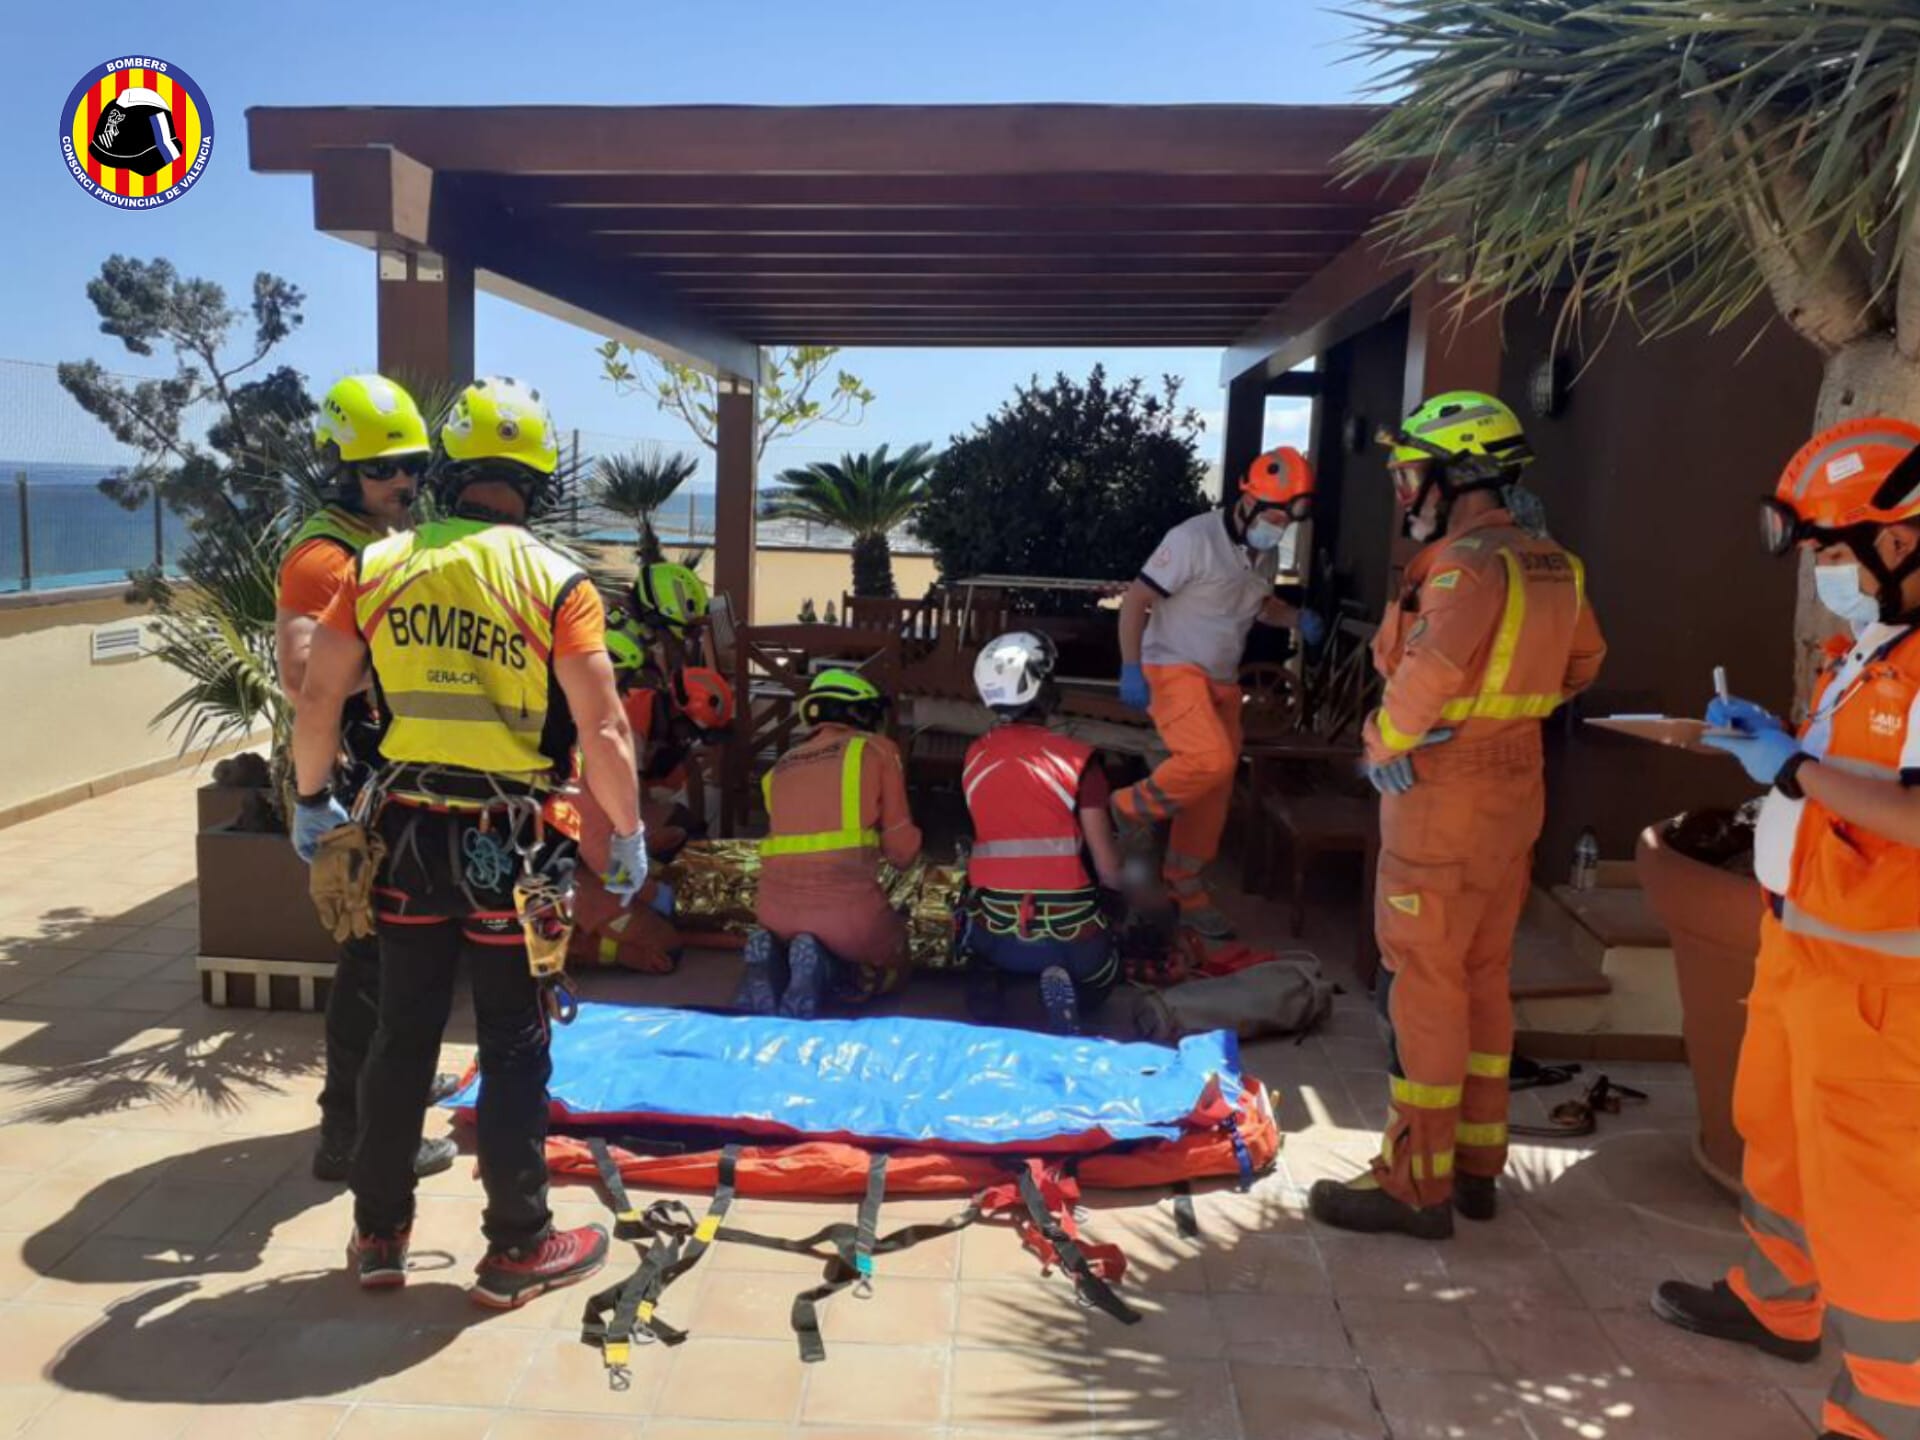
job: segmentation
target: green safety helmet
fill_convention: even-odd
[[[647,659],[646,650],[636,638],[622,629],[610,628],[605,633],[605,647],[617,676],[625,677],[638,674],[645,666]]]
[[[801,723],[811,726],[827,723],[844,723],[868,731],[877,730],[889,702],[879,689],[863,675],[846,669],[834,668],[820,672],[813,679],[799,706]]]
[[[413,397],[401,386],[379,374],[355,374],[336,381],[323,396],[316,410],[312,442],[330,472],[327,499],[357,512],[364,508],[358,467],[403,470],[416,477],[425,474],[432,454],[426,423]]]
[[[1469,470],[1516,470],[1534,459],[1519,418],[1511,408],[1494,396],[1474,391],[1452,391],[1425,400],[1397,430],[1383,437],[1392,447],[1388,463],[1397,464],[1433,460],[1459,467],[1457,463],[1475,456],[1493,464],[1463,467]]]
[[[661,623],[678,635],[707,618],[710,607],[709,591],[695,571],[686,565],[672,562],[660,562],[641,566],[631,589],[637,613],[642,620]]]

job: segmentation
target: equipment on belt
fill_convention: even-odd
[[[1376,439],[1390,449],[1388,464],[1405,503],[1403,523],[1410,524],[1431,491],[1437,489],[1441,499],[1433,533],[1445,534],[1453,504],[1460,495],[1477,490],[1501,490],[1516,482],[1534,456],[1517,415],[1498,398],[1479,392],[1454,390],[1425,400],[1398,428],[1381,428]],[[1398,478],[1402,466],[1414,480],[1410,488]]]
[[[599,1178],[616,1213],[616,1237],[634,1242],[639,1264],[627,1279],[588,1300],[582,1340],[600,1348],[613,1387],[626,1387],[632,1343],[680,1344],[687,1335],[659,1315],[664,1292],[717,1243],[739,1243],[811,1256],[823,1263],[822,1283],[795,1296],[790,1318],[804,1361],[824,1359],[817,1307],[844,1289],[870,1294],[886,1257],[980,1221],[1008,1220],[1044,1267],[1065,1270],[1085,1303],[1129,1324],[1139,1317],[1115,1291],[1127,1265],[1119,1248],[1085,1241],[1074,1219],[1083,1188],[1147,1188],[1216,1175],[1248,1184],[1274,1161],[1279,1137],[1265,1090],[1241,1071],[1231,1035],[1192,1036],[1175,1049],[898,1018],[802,1022],[589,1003],[571,1028],[554,1036],[549,1165],[554,1174]],[[737,1195],[858,1196],[857,1215],[799,1239],[762,1235],[725,1223]],[[971,1197],[951,1218],[884,1231],[880,1218],[885,1197],[911,1194]],[[627,1186],[707,1190],[714,1196],[702,1219],[679,1200],[635,1207]],[[475,1103],[477,1079],[448,1103],[464,1112]]]
[[[573,930],[570,865],[564,883],[549,874],[524,873],[514,881],[513,892],[515,908],[524,932],[530,972],[540,987],[543,1005],[550,1016],[560,1024],[570,1024],[577,1014],[577,1002],[564,982],[565,964]]]
[[[369,938],[376,934],[372,887],[386,855],[386,841],[362,823],[339,824],[321,837],[310,865],[309,890],[322,925],[338,943]]]
[[[1873,540],[1881,527],[1920,520],[1920,426],[1889,417],[1864,417],[1844,421],[1817,434],[1789,462],[1770,497],[1761,502],[1762,541],[1771,555],[1783,556],[1804,545],[1823,547],[1844,543],[1879,583],[1879,618],[1887,624],[1902,620],[1900,600],[1903,579],[1920,566],[1920,550],[1891,567],[1879,554]]]

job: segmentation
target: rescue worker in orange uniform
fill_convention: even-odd
[[[572,858],[541,821],[541,803],[567,771],[577,741],[587,782],[615,824],[605,885],[615,896],[637,893],[648,871],[631,737],[604,647],[604,607],[588,576],[525,528],[553,499],[558,434],[540,392],[509,378],[488,377],[462,390],[441,429],[436,490],[448,516],[371,544],[359,558],[355,585],[337,592],[315,633],[292,736],[298,791],[291,840],[305,860],[350,817],[332,790],[344,702],[370,679],[389,718],[371,800],[372,897],[382,958],[379,1022],[361,1081],[360,1137],[353,1167],[354,1225],[348,1260],[363,1288],[404,1285],[417,1188],[413,1169],[433,1070],[462,968],[472,989],[481,1085],[475,1120],[487,1247],[469,1294],[476,1305],[504,1310],[591,1275],[603,1265],[610,1240],[598,1225],[555,1229],[544,1153],[551,1063],[546,1007],[530,956],[520,897],[554,892]]]
[[[1126,850],[1140,853],[1154,824],[1172,822],[1161,872],[1183,925],[1210,939],[1232,938],[1232,924],[1210,899],[1202,873],[1217,855],[1240,759],[1242,693],[1237,676],[1252,625],[1297,627],[1309,644],[1317,644],[1325,627],[1319,616],[1282,601],[1275,594],[1279,546],[1289,525],[1311,517],[1314,479],[1306,458],[1288,446],[1257,457],[1243,478],[1234,505],[1193,517],[1170,530],[1127,591],[1120,610],[1121,701],[1149,713],[1170,755],[1148,778],[1117,793],[1111,805]]]
[[[570,821],[585,865],[576,873],[571,958],[588,967],[616,967],[644,973],[672,972],[681,940],[673,923],[675,898],[671,884],[650,874],[642,889],[628,900],[611,894],[599,878],[608,868],[613,824],[589,788],[582,786],[563,803],[572,807]],[[725,734],[734,713],[733,690],[717,672],[699,666],[678,669],[659,687],[624,688],[629,676],[641,673],[640,652],[626,636],[609,631],[606,646],[623,689],[623,705],[632,728],[643,792],[649,778],[672,768],[694,744]],[[651,823],[647,825],[649,856],[664,862],[685,843],[685,831]],[[664,830],[670,838],[666,847],[657,842]]]
[[[799,719],[812,733],[784,754],[763,781],[770,829],[761,846],[761,871],[755,906],[759,928],[748,939],[737,1006],[753,1013],[812,1019],[825,999],[856,1005],[899,988],[908,967],[907,926],[880,883],[879,862],[904,870],[919,857],[923,839],[908,810],[902,758],[893,742],[879,733],[887,700],[869,680],[855,672],[830,668],[815,677],[799,706]]]
[[[1821,1420],[1825,1440],[1911,1440],[1920,1434],[1920,997],[1920,563],[1920,425],[1875,416],[1845,421],[1817,435],[1788,464],[1762,514],[1769,550],[1781,557],[1812,549],[1819,600],[1850,627],[1833,645],[1798,732],[1747,700],[1715,701],[1708,707],[1709,743],[1735,755],[1755,781],[1768,787],[1755,835],[1755,871],[1767,899],[1733,1102],[1745,1143],[1742,1212],[1750,1243],[1745,1258],[1710,1288],[1670,1280],[1657,1288],[1652,1307],[1669,1323],[1805,1363],[1819,1356],[1824,1325],[1844,1351],[1845,1363],[1829,1393]]]
[[[1452,1235],[1454,1207],[1472,1219],[1492,1219],[1507,1152],[1508,1077],[1513,1031],[1509,978],[1513,937],[1530,883],[1531,852],[1543,820],[1541,721],[1596,678],[1606,650],[1577,557],[1516,521],[1508,505],[1535,501],[1517,485],[1531,454],[1518,419],[1504,403],[1478,392],[1450,392],[1428,400],[1392,435],[1389,465],[1409,537],[1424,542],[1375,638],[1374,657],[1386,687],[1363,732],[1369,777],[1383,797],[1375,921],[1397,1054],[1390,1082],[1392,1113],[1381,1154],[1368,1172],[1352,1182],[1319,1181],[1310,1192],[1310,1211],[1325,1223],[1356,1231],[1401,1231],[1433,1240]]]
[[[279,571],[276,604],[276,652],[282,689],[291,702],[299,696],[318,619],[343,585],[351,585],[359,553],[384,535],[410,526],[412,505],[432,454],[425,421],[407,390],[380,375],[350,375],[335,383],[322,398],[315,420],[314,443],[330,473],[327,503],[308,517],[294,534]],[[357,1091],[379,1010],[379,946],[370,939],[350,939],[341,945],[325,1017],[325,1078],[319,1098],[322,1119],[311,1171],[319,1179],[338,1183],[349,1179],[358,1129]],[[365,692],[348,700],[342,719],[342,744],[350,763],[342,776],[342,790],[351,797],[378,763],[379,717]],[[452,1139],[424,1138],[415,1159],[416,1174],[426,1176],[448,1169],[459,1153]],[[450,1073],[435,1075],[429,1103],[455,1093],[460,1078]]]
[[[998,637],[983,648],[974,669],[976,689],[998,723],[966,753],[962,783],[975,834],[968,860],[969,899],[963,945],[977,965],[976,1019],[997,1018],[999,978],[1006,973],[1035,977],[1050,1027],[1063,1034],[1078,1033],[1081,1012],[1099,1005],[1118,976],[1119,964],[1099,886],[1117,892],[1122,884],[1122,860],[1108,814],[1109,789],[1093,746],[1047,728],[1059,697],[1052,678],[1058,655],[1052,641],[1042,634],[1016,632]]]

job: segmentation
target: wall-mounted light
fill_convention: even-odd
[[[1553,418],[1565,410],[1570,377],[1567,356],[1555,350],[1541,359],[1533,369],[1529,377],[1529,397],[1532,410],[1541,418]]]

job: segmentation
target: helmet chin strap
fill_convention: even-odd
[[[1903,605],[1904,581],[1920,569],[1920,546],[1915,549],[1896,565],[1888,566],[1873,543],[1873,530],[1865,534],[1850,537],[1846,542],[1859,565],[1873,575],[1879,586],[1878,596],[1879,618],[1882,624],[1910,624],[1920,613],[1920,604]]]
[[[1436,508],[1434,538],[1447,534],[1454,506],[1459,497],[1478,491],[1497,491],[1512,482],[1519,472],[1510,467],[1494,465],[1490,468],[1482,457],[1464,457],[1445,461],[1437,460],[1430,464],[1412,503],[1407,508],[1402,524],[1402,533],[1410,539],[1413,523],[1430,494],[1436,491],[1440,498]]]

